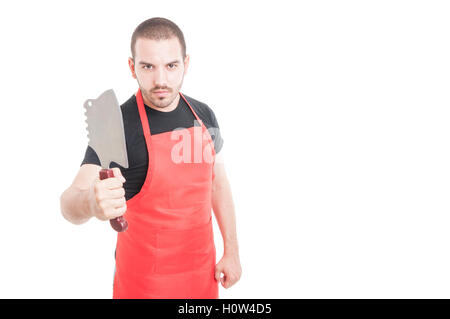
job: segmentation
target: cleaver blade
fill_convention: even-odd
[[[111,162],[113,161],[125,168],[128,168],[128,161],[122,113],[114,91],[110,89],[101,94],[97,99],[88,99],[84,104],[88,132],[89,144],[96,152],[101,163],[101,167],[105,169],[109,168]]]

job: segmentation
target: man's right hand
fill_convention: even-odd
[[[120,169],[116,167],[112,169],[114,173],[114,177],[109,178],[102,180],[98,177],[91,183],[89,191],[89,203],[91,214],[100,220],[104,221],[109,220],[122,215],[126,212],[127,208],[126,204],[125,193],[123,186],[125,179],[122,175]]]

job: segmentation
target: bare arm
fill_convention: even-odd
[[[229,252],[231,253],[238,252],[238,245],[236,229],[236,223],[235,210],[230,185],[226,173],[223,161],[219,154],[219,156],[214,166],[214,172],[215,176],[212,187],[212,205],[224,242],[224,249],[225,253]]]
[[[61,207],[61,211],[64,218],[74,224],[81,224],[87,222],[92,216],[91,209],[89,203],[89,195],[90,187],[92,183],[98,175],[98,173],[101,168],[99,165],[87,164],[86,165],[82,165],[71,186],[63,192],[60,198]]]
[[[240,262],[236,229],[236,223],[235,210],[230,185],[225,170],[222,154],[219,153],[214,166],[214,171],[215,177],[213,181],[212,192],[212,207],[222,235],[224,244],[224,255],[215,268],[215,279],[221,281],[223,287],[228,288],[239,280],[242,272]],[[220,278],[220,273],[224,273],[224,277]]]

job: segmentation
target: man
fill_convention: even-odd
[[[112,164],[115,177],[99,180],[100,163],[96,151],[88,146],[80,169],[72,184],[61,196],[61,210],[64,217],[73,224],[81,224],[94,217],[105,221],[123,215],[128,222],[128,230],[117,234],[116,261],[113,298],[218,298],[218,282],[227,289],[240,279],[241,272],[236,231],[234,205],[221,154],[223,143],[215,115],[207,105],[181,93],[180,89],[189,64],[183,33],[172,21],[162,18],[152,18],[141,23],[132,34],[131,48],[132,54],[128,61],[132,76],[136,79],[139,87],[138,92],[121,105],[129,163],[128,169]],[[216,265],[211,210],[214,211],[224,242],[224,255]]]

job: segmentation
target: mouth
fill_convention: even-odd
[[[168,91],[160,90],[156,91],[154,91],[154,94],[159,97],[164,97],[168,95],[169,93]]]

